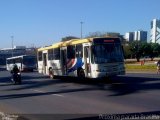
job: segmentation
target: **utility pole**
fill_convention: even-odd
[[[82,24],[85,23],[81,21],[80,24],[81,22],[81,40],[83,37],[83,29],[82,26],[83,28]]]
[[[12,58],[13,56],[13,44],[14,36],[11,36],[11,41],[12,39],[11,43],[12,47]]]

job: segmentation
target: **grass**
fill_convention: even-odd
[[[139,65],[126,65],[128,64],[125,65],[126,69],[133,69],[142,70],[140,69],[149,70],[147,69],[152,70],[156,69],[156,66],[154,65],[141,65],[143,66]]]
[[[126,71],[148,71],[155,72],[156,70],[156,65],[154,64],[143,64],[145,65],[137,64],[125,64]]]

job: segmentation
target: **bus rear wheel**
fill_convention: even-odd
[[[50,68],[49,71],[49,75],[51,79],[54,79],[54,73],[52,68]]]

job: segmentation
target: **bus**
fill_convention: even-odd
[[[72,76],[82,78],[97,78],[114,76],[119,75],[124,75],[125,73],[124,61],[123,50],[120,38],[116,37],[104,37],[102,38],[97,38],[77,39],[73,39],[68,41],[62,42],[57,43],[50,46],[40,48],[37,50],[38,68],[38,72],[41,73],[48,75],[52,78],[55,76]]]
[[[18,67],[20,71],[34,71],[32,70],[36,69],[37,65],[37,61],[36,56],[30,55],[20,55],[22,56],[17,56],[11,57],[6,59],[6,69],[9,71],[11,71],[13,67],[13,66],[15,63]]]

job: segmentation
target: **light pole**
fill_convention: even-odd
[[[12,49],[12,58],[13,56],[13,44],[14,36],[11,36],[12,43],[11,41]]]
[[[82,24],[85,23],[81,21],[80,24],[81,22],[81,40],[83,38],[82,33],[83,35],[82,31],[83,33],[82,29],[83,31]]]

